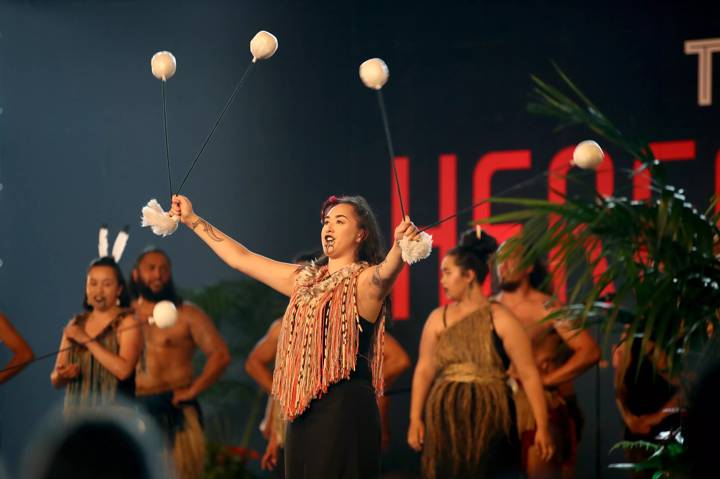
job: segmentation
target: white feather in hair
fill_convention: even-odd
[[[124,229],[119,232],[114,242],[112,250],[112,255],[116,263],[119,263],[121,259],[127,244],[129,237],[129,232],[128,234],[129,227],[125,227]]]
[[[398,242],[401,249],[401,254],[403,261],[410,265],[426,258],[432,253],[432,236],[425,232],[421,232],[418,238],[414,240],[403,238]]]
[[[164,211],[156,199],[151,199],[146,206],[142,207],[142,216],[141,227],[151,227],[153,233],[159,236],[168,236],[172,234],[177,230],[179,222],[179,217],[170,217],[169,213]]]
[[[103,257],[108,256],[109,252],[108,235],[108,229],[106,225],[102,225],[99,230],[98,249],[98,257],[102,258]]]

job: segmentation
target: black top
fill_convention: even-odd
[[[371,323],[363,318],[360,318],[360,325],[362,329],[359,336],[358,358],[355,371],[352,376],[353,377],[365,379],[372,381],[371,352],[375,330],[376,323]]]

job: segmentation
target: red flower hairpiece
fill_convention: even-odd
[[[328,209],[336,205],[340,202],[340,198],[335,195],[330,195],[324,202],[321,208],[321,215],[320,219],[322,224],[324,222],[324,218]]]

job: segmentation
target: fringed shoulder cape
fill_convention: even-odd
[[[311,401],[324,395],[331,385],[350,377],[357,365],[360,333],[362,326],[357,307],[357,288],[358,276],[369,265],[365,262],[352,264],[330,275],[326,266],[318,267],[314,265],[302,267],[297,276],[289,304],[283,318],[276,357],[272,393],[280,405],[285,416],[291,420],[302,414],[308,407]],[[385,311],[383,310],[378,322],[369,360],[376,394],[382,395],[382,367]]]

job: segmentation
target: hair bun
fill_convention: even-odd
[[[496,252],[498,245],[497,240],[492,236],[483,231],[478,239],[475,228],[464,232],[461,236],[458,246],[473,254],[484,261],[492,254]]]

